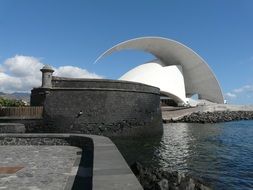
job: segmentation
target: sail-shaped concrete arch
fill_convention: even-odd
[[[193,50],[179,42],[170,39],[159,37],[142,37],[140,38],[132,39],[118,44],[103,53],[96,61],[96,62],[103,57],[111,54],[114,52],[128,49],[132,49],[141,50],[152,54],[159,60],[159,64],[164,67],[178,65],[182,67],[182,71],[184,80],[185,90],[185,96],[190,97],[196,93],[200,99],[208,100],[212,102],[219,103],[224,103],[224,99],[222,93],[219,83],[214,74],[206,62],[196,53]],[[178,95],[172,92],[167,92],[170,94]],[[140,72],[146,72],[144,70]]]

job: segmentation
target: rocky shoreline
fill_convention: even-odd
[[[211,188],[207,186],[202,182],[199,180],[197,180],[183,174],[181,174],[175,171],[176,172],[171,172],[165,171],[151,167],[145,167],[141,164],[139,162],[135,162],[131,167],[131,168],[133,172],[136,176],[143,187],[144,190],[186,190],[184,189],[191,190],[211,190]]]
[[[195,123],[212,123],[225,122],[243,120],[252,120],[253,118],[253,111],[215,111],[213,112],[195,112],[185,116],[178,118],[169,120],[165,120],[164,123],[175,122]]]

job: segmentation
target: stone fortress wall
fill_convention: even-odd
[[[47,68],[46,72],[42,71],[44,76],[43,79],[48,78],[51,82],[45,81],[41,88],[33,88],[31,96],[31,106],[38,106],[42,105],[44,109],[43,113],[44,127],[45,132],[70,132],[75,133],[98,134],[109,136],[116,135],[144,135],[148,133],[154,134],[154,132],[162,133],[162,121],[160,105],[160,91],[158,88],[138,83],[115,80],[97,79],[79,79],[55,77],[47,77],[48,71],[51,70]]]

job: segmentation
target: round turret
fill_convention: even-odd
[[[40,87],[45,88],[52,88],[52,75],[54,71],[52,67],[48,65],[46,65],[40,70],[42,73],[42,86]]]

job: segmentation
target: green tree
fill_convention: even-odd
[[[0,107],[20,107],[25,106],[25,103],[21,100],[12,99],[8,99],[6,98],[0,97]]]

